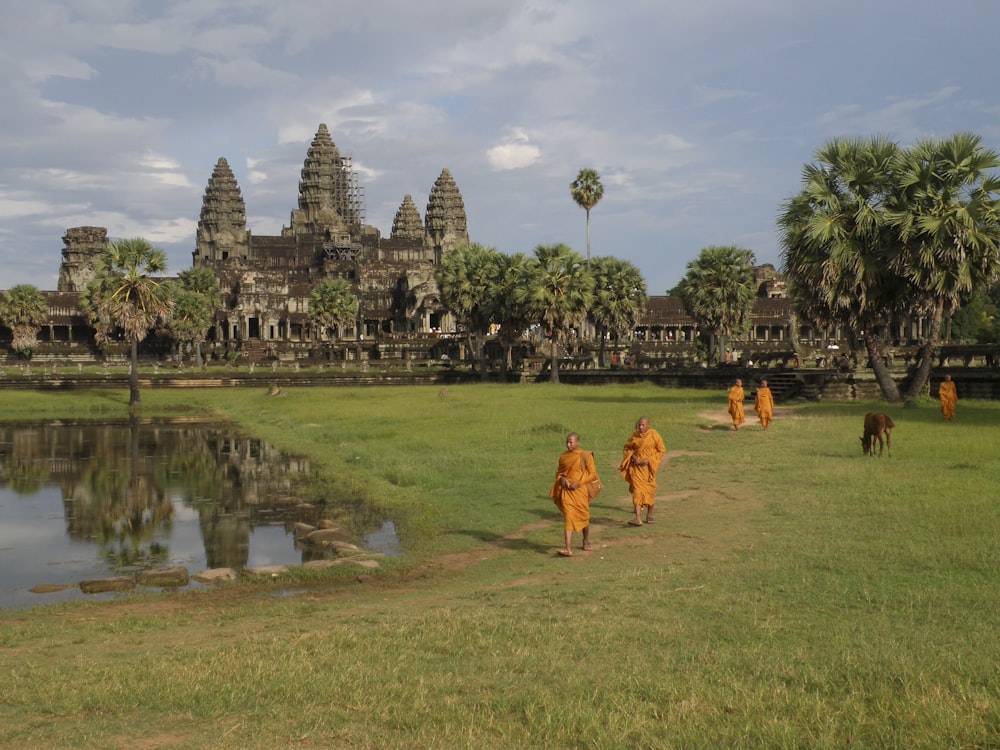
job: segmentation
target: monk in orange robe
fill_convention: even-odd
[[[558,551],[559,555],[567,557],[572,556],[572,533],[582,531],[582,551],[591,551],[590,534],[590,499],[586,484],[599,478],[595,468],[593,454],[579,449],[579,437],[577,433],[570,433],[566,439],[566,451],[560,455],[554,483],[549,495],[564,516],[565,546]]]
[[[652,513],[655,500],[657,473],[665,452],[663,440],[657,431],[650,428],[648,417],[641,417],[636,424],[636,429],[626,442],[623,449],[623,458],[619,466],[619,472],[629,484],[635,515],[635,519],[629,521],[629,525],[642,526],[641,510],[646,507],[646,516],[645,523],[653,523]]]
[[[951,421],[955,416],[955,412],[958,399],[956,385],[952,380],[950,375],[946,375],[944,380],[939,386],[939,396],[942,414],[946,421]]]
[[[738,431],[740,425],[745,424],[744,403],[745,396],[741,379],[736,379],[734,384],[730,389],[728,393],[728,412],[732,419],[734,429]]]
[[[774,405],[772,392],[767,385],[767,381],[763,379],[756,392],[754,408],[758,415],[761,424],[764,431],[767,431],[769,423],[772,421]]]

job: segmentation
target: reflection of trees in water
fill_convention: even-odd
[[[383,519],[366,500],[343,498],[357,489],[314,485],[308,459],[284,455],[260,439],[239,436],[232,428],[201,424],[142,423],[138,420],[110,424],[74,423],[0,426],[0,480],[21,494],[27,494],[15,484],[36,493],[42,486],[59,482],[69,538],[98,544],[103,556],[116,567],[149,565],[169,559],[168,541],[175,512],[174,500],[197,513],[209,567],[244,567],[249,559],[250,534],[261,525],[283,526],[298,521],[315,525],[324,517],[348,528],[379,527]],[[322,556],[321,549],[301,547],[303,562]],[[311,504],[301,502],[309,496]]]
[[[13,491],[24,496],[30,496],[39,492],[45,485],[50,475],[42,433],[40,429],[25,429],[0,437],[0,481],[10,486]]]

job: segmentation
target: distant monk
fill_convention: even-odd
[[[728,412],[732,419],[734,429],[738,431],[740,425],[745,424],[744,405],[743,407],[745,397],[741,379],[736,379],[734,384],[730,389],[728,395]]]
[[[939,386],[939,396],[942,414],[946,421],[950,421],[954,418],[957,402],[957,394],[956,385],[952,380],[950,375],[946,375],[943,382]]]
[[[757,390],[755,400],[755,410],[758,414],[760,422],[764,431],[768,431],[768,426],[773,417],[773,410],[774,406],[772,393],[768,386],[766,380],[762,380],[760,385]]]

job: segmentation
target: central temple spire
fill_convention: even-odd
[[[359,235],[364,222],[364,203],[363,192],[353,171],[350,156],[343,157],[335,145],[325,124],[320,124],[316,134],[309,148],[302,168],[299,189],[298,210],[291,213],[292,234],[306,233],[331,236],[339,234]]]

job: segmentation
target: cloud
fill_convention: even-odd
[[[491,166],[497,170],[521,169],[535,164],[541,157],[541,149],[531,143],[528,135],[523,129],[516,129],[500,143],[488,149],[486,155]]]

